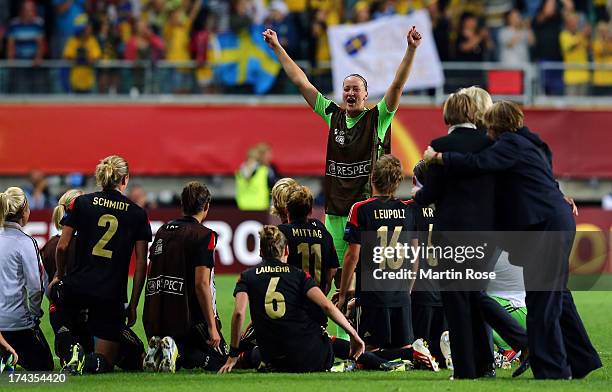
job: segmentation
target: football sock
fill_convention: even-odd
[[[117,361],[117,366],[124,370],[142,370],[143,359],[145,352],[144,344],[132,330],[128,328],[124,328],[121,333],[120,338],[120,349]]]
[[[72,353],[71,348],[75,341],[70,330],[65,327],[61,327],[55,335],[55,351],[57,356],[59,357],[62,364],[65,363],[71,359]]]
[[[259,347],[256,346],[251,352],[249,356],[249,358],[253,368],[258,368],[262,362],[262,358],[261,353]]]
[[[398,349],[383,349],[373,352],[378,356],[387,360],[401,359],[408,360],[413,360],[413,348],[400,348]]]
[[[83,370],[84,373],[93,373],[93,374],[110,372],[113,368],[110,364],[102,354],[94,353],[86,354]]]
[[[365,370],[377,370],[381,369],[381,365],[387,361],[374,353],[370,352],[365,352],[358,358],[357,363],[362,365]]]
[[[364,352],[358,359],[356,362],[360,365],[366,370],[379,370],[381,365],[387,361],[386,359],[382,358],[374,353],[370,352]],[[350,352],[350,342],[345,340],[337,338],[333,340],[332,345],[335,356],[341,359],[348,359]]]
[[[342,339],[336,337],[336,338],[332,339],[332,345],[335,358],[336,357],[342,359],[347,359],[349,358],[350,350],[350,342],[346,340]]]

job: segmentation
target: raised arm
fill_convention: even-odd
[[[421,34],[417,31],[414,25],[407,35],[408,46],[401,62],[396,72],[395,77],[384,96],[385,102],[389,111],[394,112],[398,108],[402,92],[405,84],[408,78],[414,57],[417,48],[420,44],[422,39]]]
[[[192,3],[191,8],[189,11],[188,18],[189,24],[190,22],[191,25],[198,15],[202,7],[202,0],[196,0]]]
[[[306,75],[298,65],[294,62],[281,45],[278,40],[277,33],[271,29],[267,29],[263,34],[264,39],[268,45],[275,53],[285,72],[291,81],[296,85],[306,101],[313,110],[314,110],[318,93],[318,90],[311,84]]]

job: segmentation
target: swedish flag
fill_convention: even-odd
[[[261,35],[264,30],[263,25],[253,25],[248,32],[244,31],[238,34],[231,32],[225,32],[217,35],[217,45],[213,58],[215,78],[225,85],[231,85],[252,84],[256,94],[264,94],[272,87],[280,69],[280,65],[273,52],[265,43]]]

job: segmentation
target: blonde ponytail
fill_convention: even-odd
[[[9,187],[4,193],[0,193],[0,225],[2,225],[8,220],[15,220],[21,218],[23,212],[27,205],[27,199],[25,194],[21,188],[15,187]]]
[[[61,231],[63,226],[59,223],[65,214],[66,210],[74,200],[79,196],[83,194],[82,190],[76,189],[70,189],[63,194],[58,201],[58,205],[54,208],[52,217],[52,221],[57,230]]]
[[[3,225],[7,214],[8,214],[9,206],[9,201],[8,196],[6,193],[2,192],[1,194],[0,192],[0,226],[2,226]]]
[[[260,254],[262,258],[269,258],[280,259],[284,254],[285,247],[287,246],[287,239],[283,233],[279,230],[277,226],[270,225],[266,225],[259,231],[260,239]]]
[[[96,178],[96,184],[104,190],[112,190],[117,188],[125,176],[129,175],[129,169],[127,161],[120,157],[115,155],[112,155],[102,159],[96,168],[95,176]]]

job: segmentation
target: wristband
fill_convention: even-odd
[[[230,357],[234,357],[234,358],[239,356],[240,354],[240,350],[237,348],[230,345],[229,354]]]

